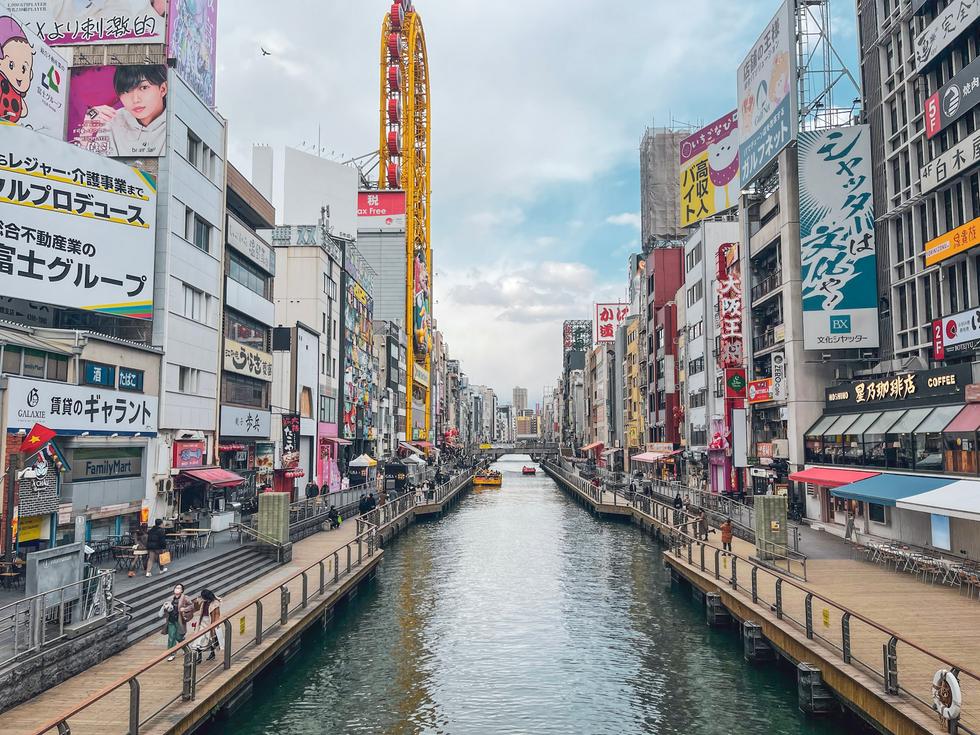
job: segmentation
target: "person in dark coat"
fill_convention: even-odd
[[[167,571],[167,567],[161,565],[159,560],[160,554],[166,551],[166,532],[164,528],[162,519],[157,519],[153,527],[146,533],[146,547],[147,551],[146,576],[150,578],[154,562],[156,563],[159,570],[162,573]]]

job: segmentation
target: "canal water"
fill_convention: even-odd
[[[319,735],[323,733],[474,733],[752,735],[852,733],[856,728],[839,720],[809,721],[798,711],[794,670],[784,666],[753,667],[743,660],[737,633],[706,628],[703,610],[683,591],[671,588],[656,544],[630,525],[597,520],[570,499],[540,470],[535,478],[520,475],[523,460],[498,462],[505,476],[502,488],[475,491],[439,521],[419,523],[389,545],[376,580],[336,617],[329,630],[308,635],[298,656],[257,680],[251,699],[227,720],[210,725],[208,733],[235,735]]]

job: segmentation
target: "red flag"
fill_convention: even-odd
[[[47,444],[56,436],[56,432],[40,424],[36,423],[23,441],[19,451],[34,454],[41,449]]]

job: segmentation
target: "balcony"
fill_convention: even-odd
[[[754,352],[758,352],[769,348],[784,340],[784,324],[778,324],[771,329],[766,331],[760,335],[753,337],[752,343]]]
[[[782,270],[778,270],[761,279],[751,290],[751,299],[754,304],[774,291],[782,285]]]

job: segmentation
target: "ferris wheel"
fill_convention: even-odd
[[[406,407],[406,433],[409,440],[429,440],[430,408],[429,372],[432,337],[431,288],[432,259],[430,240],[430,106],[428,62],[422,21],[411,0],[396,0],[383,20],[381,43],[381,78],[380,133],[378,189],[403,189],[406,197],[406,327],[408,334],[407,381],[413,392],[413,398]],[[425,418],[412,417],[413,405],[425,407]]]

